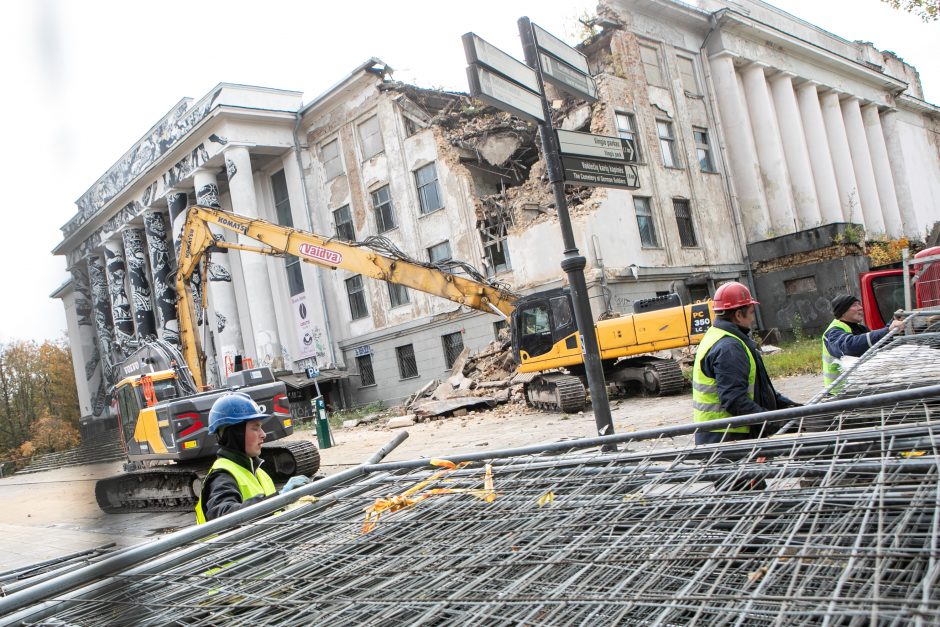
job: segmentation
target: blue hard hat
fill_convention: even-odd
[[[248,394],[241,392],[233,392],[224,395],[215,401],[209,413],[209,420],[208,433],[215,433],[224,427],[258,419],[265,419],[269,417]]]

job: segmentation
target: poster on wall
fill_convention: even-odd
[[[298,355],[300,359],[315,357],[317,356],[317,350],[315,338],[315,329],[307,304],[307,300],[305,292],[301,292],[291,298],[296,331]]]

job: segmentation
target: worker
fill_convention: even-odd
[[[765,368],[758,348],[748,334],[755,320],[755,300],[746,286],[737,282],[728,282],[718,287],[713,300],[713,309],[716,314],[715,321],[705,334],[697,349],[693,370],[693,421],[702,422],[799,406],[775,390]],[[756,425],[696,431],[696,444],[707,444],[760,437],[764,425]]]
[[[248,394],[241,392],[233,392],[222,396],[214,402],[209,414],[209,434],[216,434],[219,444],[217,458],[204,480],[199,501],[196,506],[197,523],[201,524],[225,514],[257,503],[277,492],[272,479],[261,467],[260,453],[265,437],[263,422],[268,417]],[[307,477],[299,475],[290,479],[281,490],[281,494],[307,483]]]
[[[842,356],[860,357],[871,347],[879,341],[892,330],[903,327],[903,320],[894,320],[886,327],[873,331],[863,324],[864,318],[864,311],[860,300],[854,296],[846,294],[838,294],[831,302],[833,319],[822,336],[822,368],[825,388],[829,387],[842,373],[842,364],[838,361]]]

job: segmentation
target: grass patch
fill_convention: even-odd
[[[802,374],[821,374],[821,339],[809,337],[800,339],[779,345],[782,351],[775,354],[763,355],[763,359],[769,375],[773,379],[778,377]]]
[[[340,427],[345,420],[359,420],[369,415],[383,411],[385,408],[383,402],[375,402],[366,405],[351,409],[347,409],[334,412],[329,415],[328,419],[331,427],[336,428]]]

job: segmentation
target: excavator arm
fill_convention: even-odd
[[[515,306],[517,295],[499,286],[455,275],[435,267],[381,253],[367,246],[348,243],[319,235],[228,212],[220,209],[196,205],[190,207],[181,237],[180,256],[176,278],[181,349],[199,387],[204,386],[204,357],[195,330],[195,306],[186,285],[201,262],[215,249],[234,249],[275,256],[294,255],[303,261],[335,270],[342,269],[438,296],[469,307],[508,318]],[[257,241],[260,245],[216,241],[210,229],[211,224]]]

